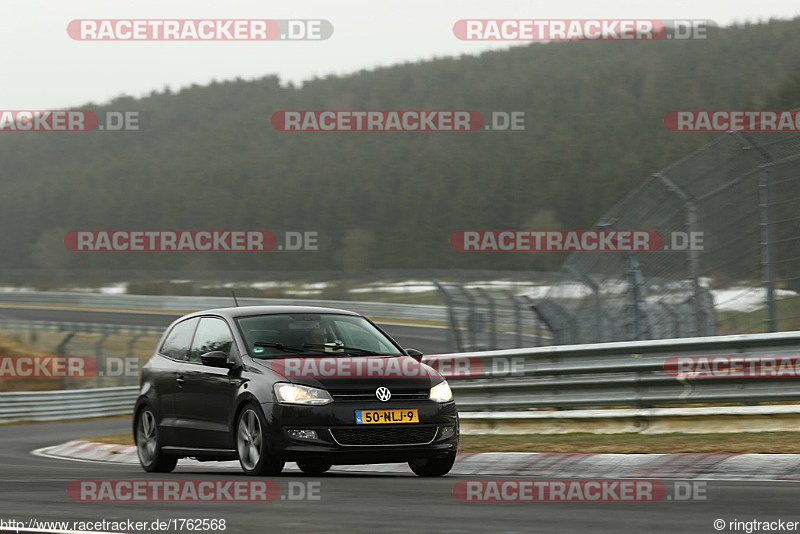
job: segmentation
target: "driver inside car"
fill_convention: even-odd
[[[304,344],[307,345],[323,346],[328,342],[326,329],[322,328],[317,328],[310,331],[306,338]]]

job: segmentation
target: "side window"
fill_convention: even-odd
[[[168,357],[177,360],[186,360],[194,332],[198,322],[198,318],[194,318],[182,322],[175,325],[163,343],[159,352]]]
[[[214,351],[220,351],[230,356],[231,349],[233,342],[233,338],[229,329],[225,321],[221,319],[205,317],[201,319],[194,338],[189,355],[189,361],[200,363],[202,354]]]

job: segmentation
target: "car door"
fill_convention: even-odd
[[[177,405],[181,422],[181,446],[188,448],[219,449],[232,449],[234,445],[231,423],[231,413],[241,379],[240,373],[228,369],[204,365],[201,360],[201,355],[213,351],[220,351],[226,354],[232,363],[237,357],[234,340],[226,321],[218,317],[201,317],[189,351],[188,360],[178,368],[178,378],[184,382]]]
[[[179,440],[181,423],[178,413],[179,394],[182,390],[183,384],[178,377],[179,368],[187,361],[190,347],[199,319],[193,318],[181,322],[174,325],[159,348],[155,357],[148,362],[149,369],[157,399],[157,410],[159,417],[163,440],[165,445],[176,445]]]

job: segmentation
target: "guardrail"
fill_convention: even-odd
[[[546,408],[569,409],[588,407],[611,407],[630,406],[645,408],[661,405],[701,403],[722,403],[755,404],[765,402],[800,400],[800,368],[779,376],[727,377],[673,377],[664,370],[668,358],[678,356],[800,357],[800,332],[785,333],[741,335],[559,346],[436,356],[445,359],[477,358],[488,372],[481,373],[479,377],[469,376],[469,372],[449,378],[460,410],[469,411],[495,411]],[[500,361],[506,369],[516,362],[517,372],[496,372],[492,370],[494,361]]]
[[[800,332],[723,336],[546,347],[435,356],[438,361],[451,360],[469,364],[467,371],[449,377],[459,409],[465,412],[498,411],[520,411],[545,408],[571,409],[587,407],[629,407],[648,408],[659,405],[683,405],[695,403],[755,404],[767,402],[800,400],[800,370],[778,376],[727,378],[712,377],[698,378],[672,376],[665,371],[666,359],[676,356],[800,357]],[[23,417],[28,419],[88,417],[129,413],[136,387],[54,392],[0,393],[0,421],[16,420],[7,417]],[[480,360],[483,371],[479,377],[469,376],[469,371]],[[507,369],[516,363],[517,371],[499,372],[498,361]]]
[[[16,304],[23,305],[60,306],[74,308],[113,308],[137,310],[176,311],[188,312],[216,308],[230,307],[234,305],[232,297],[184,296],[123,295],[90,293],[18,291],[0,292],[0,304],[12,305]],[[289,305],[316,306],[347,309],[371,317],[395,319],[406,319],[448,322],[447,309],[442,306],[391,303],[279,298],[257,298],[239,297],[238,301],[241,306],[258,305]]]
[[[139,390],[136,386],[125,387],[73,390],[0,393],[0,422],[31,421],[43,421],[111,416],[131,413]]]

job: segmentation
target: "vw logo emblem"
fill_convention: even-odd
[[[385,402],[391,399],[391,393],[389,389],[385,387],[380,387],[375,392],[376,396],[379,400]]]

